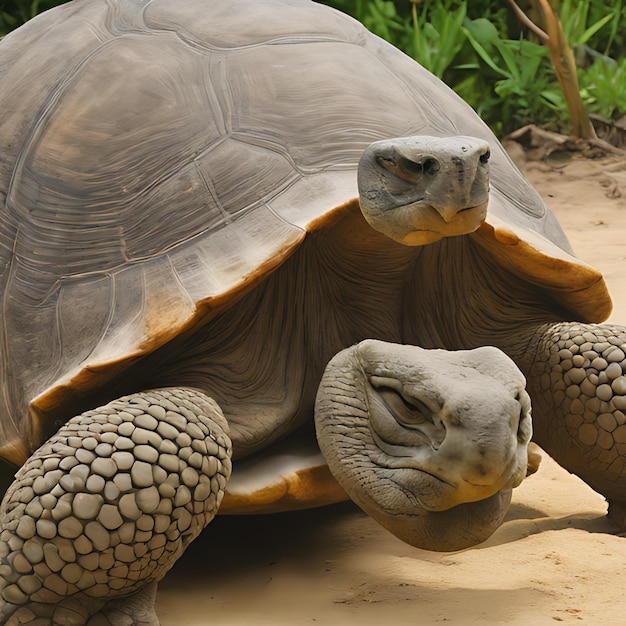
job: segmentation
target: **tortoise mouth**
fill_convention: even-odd
[[[446,212],[431,205],[420,205],[419,210],[419,218],[408,224],[409,231],[398,241],[404,245],[417,246],[433,243],[447,237],[459,236],[475,232],[485,221],[487,214],[488,200],[480,204]],[[393,211],[415,212],[416,205],[410,204],[403,207],[398,207]]]
[[[389,478],[397,489],[416,507],[431,512],[436,512],[450,509],[460,503],[457,495],[458,485],[445,479],[440,475],[423,467],[412,458],[407,456],[391,457],[387,451],[383,451],[383,447],[390,448],[373,432],[372,437],[375,442],[382,450],[369,453],[369,459],[373,465],[384,470],[393,470]],[[384,503],[379,503],[380,509],[392,511],[392,507],[386,507]],[[401,472],[402,476],[398,477],[397,471]]]
[[[475,205],[461,209],[456,213],[459,214],[469,211],[480,210],[486,210],[486,209],[488,205],[488,201],[485,201],[485,202]]]
[[[421,246],[436,242],[447,237],[454,237],[472,233],[479,229],[486,220],[488,207],[488,200],[478,204],[461,208],[443,205],[439,206],[422,201],[408,203],[388,208],[383,211],[369,212],[363,211],[364,217],[371,227],[398,243],[408,246]]]

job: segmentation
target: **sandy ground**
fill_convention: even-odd
[[[157,603],[162,626],[322,624],[326,625],[431,624],[553,624],[557,622],[608,625],[626,624],[626,594],[621,576],[626,560],[626,538],[618,536],[604,517],[606,510],[604,499],[546,457],[539,471],[515,490],[514,501],[504,525],[485,543],[473,549],[450,554],[431,553],[409,547],[386,532],[349,503],[318,510],[272,516],[216,519],[162,582]],[[574,158],[566,166],[532,162],[521,166],[559,217],[580,257],[603,270],[617,306],[610,320],[626,325],[626,157],[598,160]]]

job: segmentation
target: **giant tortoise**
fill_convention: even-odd
[[[156,583],[220,507],[227,512],[272,511],[323,504],[349,497],[401,539],[426,549],[455,550],[481,542],[501,523],[512,490],[526,474],[526,448],[531,432],[527,389],[533,405],[534,437],[557,461],[605,495],[618,521],[624,506],[626,407],[626,330],[600,324],[612,306],[600,273],[576,259],[555,218],[474,112],[427,71],[338,12],[305,0],[79,0],[46,12],[0,42],[0,252],[2,293],[0,457],[20,468],[2,503],[0,545],[0,621],[9,624],[157,623],[152,604]]]

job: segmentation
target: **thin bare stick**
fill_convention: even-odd
[[[537,35],[542,42],[547,43],[549,39],[549,35],[545,32],[528,17],[514,0],[507,0],[513,11],[520,22],[536,35]]]

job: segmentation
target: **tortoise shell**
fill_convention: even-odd
[[[48,11],[0,42],[0,212],[0,295],[2,299],[0,456],[17,464],[42,442],[48,423],[66,414],[79,398],[105,386],[126,367],[188,330],[205,323],[263,280],[299,248],[306,236],[357,204],[356,170],[361,153],[371,142],[385,138],[425,134],[436,136],[467,135],[484,138],[492,145],[491,196],[487,221],[475,235],[503,265],[548,290],[556,302],[576,311],[582,320],[597,321],[607,316],[611,304],[599,273],[575,259],[558,222],[472,109],[419,65],[345,15],[307,0],[228,1],[82,0]]]

